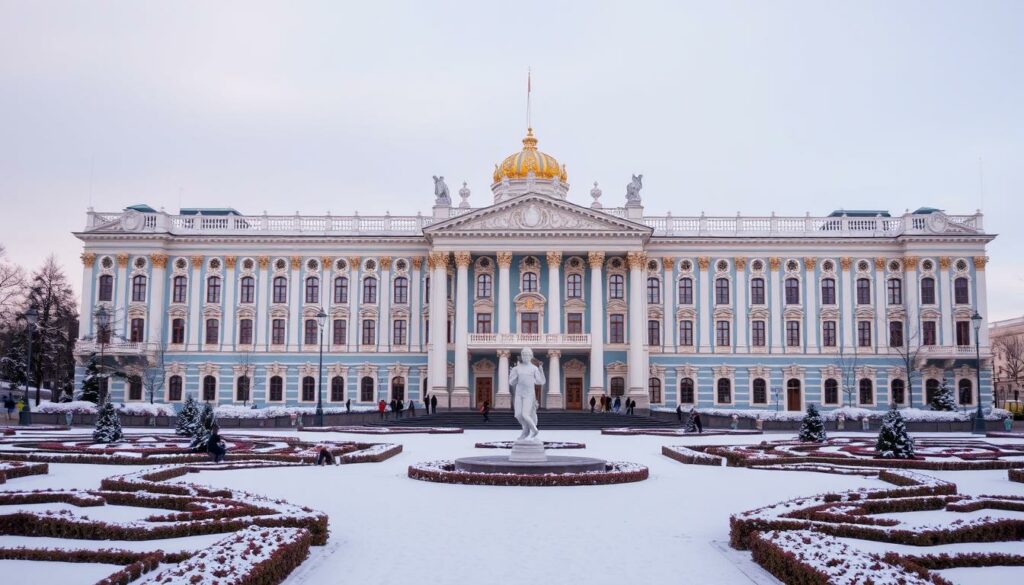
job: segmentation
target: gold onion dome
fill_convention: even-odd
[[[496,184],[506,178],[511,179],[526,179],[530,171],[534,173],[535,178],[548,180],[556,178],[565,184],[567,180],[567,173],[564,165],[560,165],[555,158],[537,149],[537,139],[533,136],[532,128],[528,128],[527,136],[523,139],[523,150],[506,157],[500,164],[495,166],[493,179]]]

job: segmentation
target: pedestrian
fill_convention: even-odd
[[[392,417],[395,417],[397,413],[396,404],[396,400],[392,399],[389,404],[389,407],[392,414]]]
[[[681,404],[678,404],[676,409],[677,419],[680,424],[682,423],[682,409]]]
[[[16,407],[16,404],[12,397],[8,394],[5,398],[3,404],[6,411],[8,421],[11,420]]]
[[[346,404],[346,413],[351,413],[351,400],[349,397],[346,401],[345,406]]]
[[[214,463],[218,463],[223,461],[226,454],[226,446],[219,434],[219,427],[214,424],[211,428],[206,447]]]
[[[430,398],[430,409],[432,413],[432,414],[436,415],[437,401],[436,395],[432,395]]]
[[[627,398],[627,414],[631,415],[634,414],[635,404],[635,400],[631,399],[632,398]]]
[[[589,401],[590,408],[590,412],[593,413],[595,412],[596,401],[597,403],[596,397],[592,396]]]
[[[620,411],[621,407],[621,398],[617,396],[614,400],[613,406],[613,410],[617,415]]]
[[[429,396],[425,391],[423,398],[424,408],[425,414],[429,415],[430,413],[430,401]]]
[[[489,422],[490,405],[489,401],[485,401],[481,408],[481,413],[483,414],[483,418],[484,422]]]
[[[404,405],[404,401],[400,399],[399,399],[397,400],[396,401],[396,408],[397,418],[401,419],[402,417]]]
[[[19,399],[16,403],[16,409],[19,413],[22,412],[25,406],[25,402],[23,399]]]
[[[318,445],[318,455],[316,465],[320,466],[327,465],[335,465],[335,460],[333,455],[325,444]]]
[[[612,408],[612,401],[610,396],[604,396],[605,406],[605,411],[607,412],[611,412]]]
[[[410,401],[408,407],[409,412],[411,417],[415,417],[416,415],[415,403],[413,399],[410,399]]]
[[[385,413],[387,405],[382,398],[378,403],[378,408],[381,420],[385,420]]]
[[[701,418],[699,413],[694,408],[691,412],[695,426],[697,427],[697,431],[699,434],[702,433],[702,423]]]

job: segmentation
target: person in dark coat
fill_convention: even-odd
[[[13,414],[16,408],[16,403],[13,399],[9,393],[4,399],[3,405],[6,412],[7,418],[9,420],[13,419]]]
[[[319,466],[325,465],[334,465],[335,461],[334,457],[326,445],[320,445],[319,448],[317,462],[316,464]]]
[[[607,412],[611,412],[612,408],[612,400],[610,396],[606,396],[604,397],[605,405],[605,411]]]
[[[590,408],[590,412],[593,413],[595,412],[595,407],[597,402],[596,397],[592,396],[589,401]]]
[[[347,413],[351,413],[351,398],[347,399],[345,404],[346,406],[346,411]]]
[[[226,447],[219,433],[219,427],[215,425],[211,429],[210,434],[208,438],[206,447],[208,452],[215,463],[222,462],[226,454]]]
[[[701,418],[699,412],[692,410],[693,419],[694,423],[697,428],[698,433],[702,433],[702,423]]]
[[[415,401],[412,399],[410,399],[408,409],[411,417],[416,417]]]
[[[681,404],[679,404],[676,409],[677,419],[680,424],[682,423],[682,413],[683,413],[682,409]]]
[[[632,399],[627,399],[628,404],[627,413],[631,415],[635,414],[635,411],[636,401]]]
[[[432,414],[436,415],[437,401],[436,395],[432,395],[430,398],[430,407]]]
[[[403,411],[404,407],[404,401],[402,400],[396,400],[396,410],[397,418],[402,418]]]
[[[614,400],[613,405],[613,409],[615,413],[619,412],[621,408],[621,398],[617,396]]]
[[[490,402],[486,400],[481,408],[481,414],[482,412],[484,422],[489,422]]]

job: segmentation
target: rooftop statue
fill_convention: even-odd
[[[448,187],[444,180],[444,176],[432,176],[435,184],[435,205],[450,205],[451,201]]]
[[[626,197],[627,203],[637,203],[641,202],[640,191],[642,188],[642,174],[638,175],[633,175],[631,182],[626,186],[627,190]]]

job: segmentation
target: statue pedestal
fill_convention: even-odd
[[[511,394],[507,393],[498,393],[496,399],[495,408],[504,409],[510,409],[512,406],[512,398]]]
[[[509,457],[509,461],[514,462],[520,462],[535,463],[548,461],[544,449],[543,442],[538,439],[524,439],[515,441]]]

